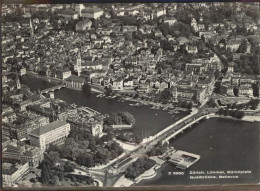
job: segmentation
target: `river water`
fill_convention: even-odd
[[[129,106],[129,102],[120,102],[116,99],[97,98],[96,95],[87,96],[83,93],[79,91],[72,90],[72,89],[63,88],[59,90],[54,91],[55,97],[63,100],[70,105],[74,103],[79,106],[86,106],[91,108],[103,114],[110,114],[114,112],[123,111],[127,111],[133,115],[136,121],[133,127],[133,132],[137,135],[143,138],[154,135],[179,119],[187,115],[187,112],[182,112],[173,116],[162,110],[153,110],[146,106],[137,107]],[[26,75],[22,77],[21,82],[26,85],[34,91],[46,89],[54,85],[50,83],[40,79]]]
[[[177,170],[173,165],[166,163],[159,169],[156,177],[152,179],[141,181],[138,185],[144,186],[153,185],[190,185],[213,184],[241,184],[256,183],[260,182],[260,146],[259,138],[260,128],[259,123],[251,123],[225,119],[212,118],[203,120],[199,123],[193,125],[193,127],[170,141],[171,146],[177,149],[200,155],[201,159],[187,170]],[[111,100],[103,98],[98,98],[94,95],[88,97],[81,92],[65,88],[55,91],[55,98],[62,99],[68,103],[74,103],[80,106],[86,106],[98,111],[103,114],[110,114],[119,111],[127,111],[134,115],[136,122],[132,130],[140,136],[145,137],[155,134],[169,125],[186,115],[185,113],[178,114],[173,117],[165,111],[159,110],[151,110],[148,106],[134,107],[129,106],[129,102],[122,103],[115,99]],[[251,174],[224,174],[231,176],[238,176],[238,178],[212,179],[191,179],[190,171],[201,171],[207,175],[207,171],[239,171],[251,171]],[[33,90],[45,89],[54,85],[27,75],[22,77],[22,83],[25,84]],[[184,173],[184,175],[168,175],[176,171]],[[215,173],[210,175],[217,176]]]

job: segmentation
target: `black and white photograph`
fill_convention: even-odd
[[[237,185],[260,185],[260,12],[260,3],[256,2],[146,3],[130,3],[10,4],[2,4],[1,23],[2,122],[2,171],[2,188],[70,188],[139,187]]]

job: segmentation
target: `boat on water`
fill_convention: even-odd
[[[142,105],[139,103],[134,104],[135,107],[140,107]]]
[[[78,106],[74,103],[70,105],[74,108],[75,108]]]
[[[154,106],[150,109],[156,109],[156,106]]]

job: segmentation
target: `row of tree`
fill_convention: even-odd
[[[155,165],[156,163],[155,161],[146,157],[143,157],[138,159],[130,165],[129,166],[125,171],[125,177],[130,179],[134,179],[136,178]]]
[[[120,125],[124,124],[129,125],[134,125],[135,121],[135,119],[133,115],[128,112],[116,112],[118,113],[113,113],[108,117],[105,119],[104,120],[104,124],[111,125],[109,126],[114,125]]]
[[[162,142],[160,142],[156,144],[152,149],[147,152],[147,155],[150,156],[156,156],[164,154],[168,149],[169,148],[169,144],[167,143],[162,144]]]
[[[217,114],[227,116],[231,116],[238,119],[242,119],[245,115],[246,114],[242,111],[236,110],[232,110],[220,108],[217,113]]]

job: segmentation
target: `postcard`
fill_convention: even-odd
[[[57,189],[68,188],[119,187],[155,187],[231,185],[258,185],[260,181],[260,55],[259,2],[141,3],[28,4],[18,4],[4,3],[2,7],[2,171],[3,188],[45,188],[57,186]]]

